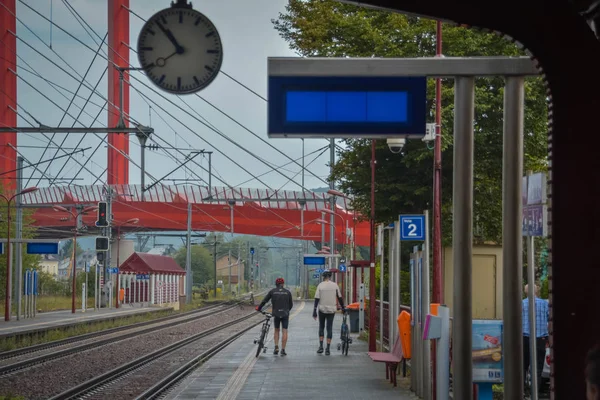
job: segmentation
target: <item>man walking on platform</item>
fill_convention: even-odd
[[[324,280],[318,286],[315,293],[315,301],[314,305],[313,318],[317,320],[317,309],[319,320],[319,336],[320,344],[317,353],[321,354],[324,351],[323,346],[325,322],[327,323],[327,346],[325,352],[326,355],[330,355],[330,345],[333,334],[332,332],[334,316],[337,309],[336,298],[339,303],[343,313],[345,309],[343,299],[338,285],[334,282],[330,281],[332,274],[330,270],[325,270],[322,275]]]
[[[532,362],[536,362],[537,368],[537,372],[538,394],[542,389],[542,372],[544,365],[544,361],[546,350],[546,343],[548,339],[548,323],[549,309],[547,300],[541,299],[539,286],[535,284],[535,319],[536,341],[536,349],[535,360],[530,360],[530,335],[529,312],[529,301],[527,297],[522,301],[523,346],[524,374],[526,376]],[[528,285],[525,285],[525,293],[527,296],[528,290]],[[527,390],[527,383],[525,387]]]
[[[279,335],[280,325],[283,331],[282,336],[281,356],[286,356],[287,354],[285,349],[286,347],[288,336],[288,328],[290,311],[293,307],[293,300],[291,292],[283,287],[284,283],[284,279],[280,277],[276,279],[276,287],[270,290],[256,310],[260,312],[267,302],[271,300],[272,306],[272,314],[274,317],[274,340],[275,346],[273,354],[277,355],[279,352]]]

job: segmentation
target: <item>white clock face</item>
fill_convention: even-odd
[[[170,8],[158,12],[147,21],[139,35],[138,42],[138,56],[140,64],[154,84],[168,92],[178,94],[194,93],[207,87],[217,76],[221,66],[223,58],[222,43],[217,30],[210,20],[202,14],[192,9],[184,8]]]

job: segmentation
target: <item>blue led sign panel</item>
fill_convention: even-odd
[[[306,257],[305,255],[304,260],[304,264],[307,265],[325,265],[325,257],[313,256],[315,257]]]
[[[310,91],[288,91],[286,95],[286,120],[290,122],[335,123],[383,123],[393,122],[405,124],[408,118],[407,111],[408,106],[407,102],[408,92],[346,92],[324,91],[320,92]]]
[[[396,136],[401,137],[420,138],[424,136],[426,123],[426,77],[292,77],[272,76],[269,80],[269,137],[358,137],[371,138]]]
[[[27,243],[27,254],[58,254],[58,243]]]

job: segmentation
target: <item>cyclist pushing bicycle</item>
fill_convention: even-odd
[[[284,279],[280,277],[276,279],[276,287],[270,290],[261,303],[255,309],[260,312],[267,302],[271,300],[272,308],[272,314],[274,317],[274,340],[275,346],[273,354],[277,355],[279,352],[279,337],[280,325],[283,330],[282,335],[281,352],[281,356],[286,356],[287,354],[285,350],[288,337],[288,328],[290,311],[293,307],[293,300],[291,292],[283,287],[284,283]]]
[[[315,293],[315,300],[313,314],[313,318],[319,320],[319,346],[317,353],[321,354],[324,350],[323,347],[325,324],[327,328],[327,343],[325,351],[325,355],[330,355],[330,346],[333,334],[332,330],[335,313],[337,309],[336,298],[339,303],[343,314],[345,310],[343,299],[338,285],[330,280],[332,274],[330,270],[325,270],[322,275],[324,280],[318,286]]]

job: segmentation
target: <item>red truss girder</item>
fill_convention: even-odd
[[[2,127],[13,127],[17,125],[17,116],[14,110],[16,110],[17,92],[16,76],[11,70],[16,71],[16,38],[14,34],[16,31],[16,13],[15,0],[0,0],[0,89],[5,93],[0,93],[0,172],[14,171],[3,175],[0,178],[1,185],[5,188],[9,190],[14,188],[16,175],[15,170],[17,165],[16,160],[17,155],[15,149],[17,145],[17,136],[15,132],[2,132]]]
[[[148,231],[153,230],[174,230],[185,231],[187,227],[187,203],[133,202],[114,202],[113,207],[113,225],[131,229]],[[248,204],[234,206],[234,233],[301,239],[301,211],[292,209],[282,209],[272,210]],[[226,205],[204,204],[192,204],[192,229],[198,231],[211,231],[230,232],[231,226],[230,207]],[[346,221],[354,231],[356,245],[369,246],[370,227],[368,222],[353,221],[353,215],[349,215],[335,218],[335,229],[336,243],[345,243]],[[50,228],[68,228],[73,226],[73,221],[65,220],[65,214],[57,212],[50,208],[39,208],[34,215],[34,226]],[[304,240],[321,241],[321,224],[313,221],[321,218],[321,211],[304,211]],[[93,213],[82,217],[84,224],[93,226],[97,216]],[[133,226],[123,224],[133,218],[139,218],[139,222]],[[329,224],[325,224],[325,242],[329,242]]]
[[[120,106],[124,108],[125,126],[129,126],[127,120],[129,113],[129,73],[124,70],[123,95],[123,105],[120,104],[120,85],[119,72],[114,66],[129,67],[129,10],[129,0],[108,0],[108,42],[109,46],[108,57],[108,127],[116,127],[119,121]],[[129,164],[127,157],[129,153],[129,135],[125,133],[109,133],[108,138],[107,184],[128,184]]]

